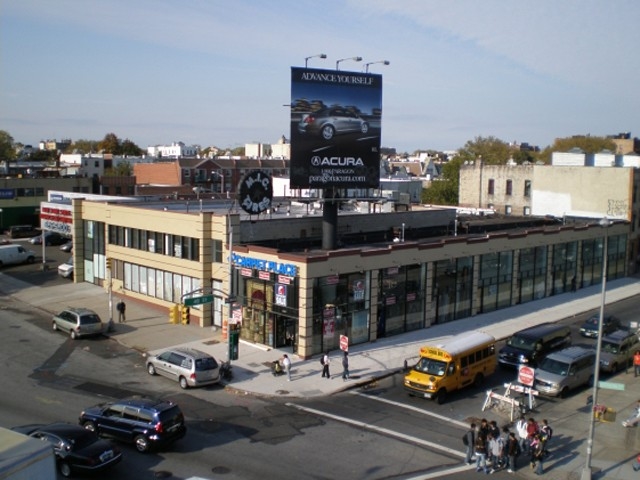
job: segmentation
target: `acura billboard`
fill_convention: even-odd
[[[382,75],[367,73],[292,67],[291,98],[291,147],[290,180],[291,188],[375,188],[379,186],[382,97]]]

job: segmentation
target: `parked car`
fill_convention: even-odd
[[[580,334],[585,337],[596,338],[598,337],[599,318],[599,314],[591,317],[580,327]],[[607,335],[619,329],[620,327],[620,323],[619,319],[611,315],[603,317],[603,327],[602,331],[603,335]]]
[[[506,342],[499,352],[498,361],[501,366],[508,367],[518,367],[521,365],[526,365],[532,367],[536,367],[545,356],[554,351],[567,347],[571,345],[571,329],[567,326],[551,323],[544,323],[521,330],[513,334]]]
[[[220,381],[220,368],[215,358],[208,354],[192,348],[173,348],[149,357],[147,361],[147,372],[151,375],[159,374],[178,382],[183,389],[210,384],[214,384]]]
[[[105,325],[100,318],[94,311],[84,308],[68,308],[58,314],[53,316],[52,325],[53,330],[61,330],[68,333],[72,339],[94,335],[99,335],[105,332]]]
[[[72,252],[73,248],[73,244],[72,240],[68,240],[65,244],[64,242],[60,247],[60,250],[64,252],[68,252],[68,253]]]
[[[58,275],[59,275],[64,278],[73,278],[74,269],[73,262],[73,257],[70,257],[67,261],[59,265],[57,269],[58,271]]]
[[[57,246],[67,242],[68,238],[56,232],[46,232],[44,235],[45,246]],[[41,245],[43,240],[42,235],[38,235],[31,238],[29,242],[34,245]]]
[[[75,473],[88,473],[102,471],[115,465],[121,461],[122,454],[119,448],[108,441],[99,438],[95,433],[76,425],[64,423],[54,423],[49,425],[26,425],[12,428],[12,430],[50,443],[54,451],[58,469],[63,477],[68,477]]]
[[[298,126],[298,133],[305,134],[319,135],[325,140],[331,140],[335,135],[354,132],[367,133],[369,129],[369,124],[354,112],[339,106],[325,108],[312,113],[303,114]]]
[[[9,244],[7,245],[0,245],[0,267],[17,264],[28,263],[33,263],[35,260],[35,252],[25,249],[22,245],[14,244]]]
[[[108,437],[127,443],[133,443],[138,451],[144,453],[170,444],[184,437],[187,431],[184,421],[184,416],[177,404],[168,401],[145,397],[131,397],[125,399],[101,404],[88,408],[81,412],[79,422],[85,428],[94,432],[103,437]]]
[[[634,353],[640,349],[640,342],[637,333],[626,330],[618,330],[603,337],[601,342],[600,371],[610,372],[614,372],[632,365]]]
[[[596,357],[596,350],[573,346],[550,354],[543,360],[535,371],[534,382],[534,387],[541,395],[565,397],[569,391],[586,384],[593,385]]]
[[[10,227],[7,231],[7,235],[12,239],[21,238],[28,238],[38,234],[38,229],[31,225],[15,225]]]

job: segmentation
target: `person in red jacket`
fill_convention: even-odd
[[[530,445],[535,436],[539,433],[539,427],[537,423],[533,418],[529,418],[527,422],[527,441],[529,445]]]

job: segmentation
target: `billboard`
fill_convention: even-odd
[[[292,67],[291,96],[291,145],[290,182],[291,188],[375,188],[379,187],[382,98],[382,76],[378,74],[332,70]]]

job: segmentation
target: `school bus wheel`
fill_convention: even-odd
[[[436,400],[438,404],[442,404],[445,402],[447,394],[446,388],[442,388],[437,392],[436,399]]]
[[[483,384],[484,380],[484,376],[480,373],[477,373],[474,379],[474,385],[475,387],[479,387]]]

